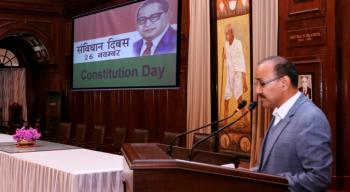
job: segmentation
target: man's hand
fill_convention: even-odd
[[[243,91],[245,94],[248,90],[248,87],[246,82],[245,82],[243,87]]]
[[[245,93],[249,90],[248,89],[246,78],[246,73],[243,72],[242,75],[243,88],[243,92]]]

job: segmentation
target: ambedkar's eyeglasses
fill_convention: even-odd
[[[155,13],[151,15],[148,17],[138,17],[136,21],[138,25],[142,25],[146,24],[147,20],[149,20],[153,23],[158,21],[163,13],[166,13],[164,12],[158,12],[160,13]]]
[[[279,76],[274,78],[273,78],[269,80],[264,81],[260,79],[256,79],[254,83],[256,86],[264,87],[265,86],[270,83],[283,77],[284,76]]]

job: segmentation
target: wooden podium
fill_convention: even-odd
[[[224,167],[219,165],[231,163],[236,159],[231,155],[195,150],[192,157],[192,161],[188,161],[189,149],[180,147],[174,147],[172,157],[166,153],[168,145],[153,143],[127,143],[122,146],[122,152],[130,169],[129,176],[124,177],[128,191],[141,192],[160,192],[192,192],[196,191],[201,192],[241,191],[239,192],[266,191],[272,192],[275,191],[288,191],[288,183],[286,179],[281,177]]]

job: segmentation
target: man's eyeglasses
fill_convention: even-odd
[[[284,76],[279,76],[277,77],[276,77],[272,79],[264,81],[260,79],[256,79],[254,83],[256,86],[264,87],[265,86],[270,83],[283,77]]]
[[[147,20],[149,20],[153,23],[158,21],[163,13],[166,13],[164,12],[158,12],[160,13],[155,13],[151,15],[148,17],[138,17],[136,21],[138,25],[142,25],[146,24]]]

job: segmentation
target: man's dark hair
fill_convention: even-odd
[[[296,88],[298,87],[298,73],[296,70],[295,65],[285,58],[284,57],[276,56],[271,56],[265,59],[258,63],[260,64],[266,61],[271,61],[275,64],[274,69],[275,72],[278,77],[287,76],[290,78],[292,86]]]
[[[161,8],[164,12],[168,12],[169,6],[169,5],[167,0],[146,0],[139,8],[137,13],[137,17],[139,15],[139,11],[143,8],[150,4],[155,3],[156,3],[160,4]]]

